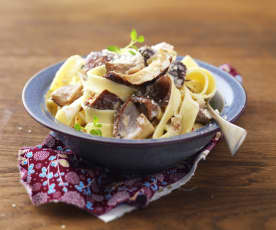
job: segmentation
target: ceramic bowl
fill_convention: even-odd
[[[112,169],[126,172],[127,171],[143,173],[154,172],[170,167],[178,162],[194,155],[209,143],[219,129],[219,127],[213,122],[196,131],[190,133],[169,138],[159,139],[132,140],[98,137],[76,131],[73,129],[55,121],[54,117],[47,111],[45,104],[44,97],[57,71],[64,62],[60,62],[41,71],[32,77],[26,84],[22,93],[22,98],[25,108],[32,118],[33,118],[42,125],[52,130],[54,135],[70,148],[88,161],[91,167],[98,165]],[[216,79],[217,85],[217,93],[212,101],[213,107],[222,110],[221,115],[226,117],[226,119],[232,122],[238,119],[245,107],[246,103],[246,94],[244,89],[241,84],[230,75],[216,67],[201,61],[197,60],[197,63],[202,67],[207,69],[212,72]]]

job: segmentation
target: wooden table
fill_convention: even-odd
[[[0,230],[23,229],[113,229],[195,229],[244,229],[276,229],[276,80],[276,4],[274,0],[198,1],[144,1],[82,1],[64,0],[24,1],[20,0],[8,1],[0,0],[0,9],[0,132]],[[37,208],[32,205],[23,187],[20,183],[17,165],[17,150],[24,145],[30,146],[40,143],[49,131],[42,127],[29,117],[24,110],[21,100],[21,91],[25,83],[34,73],[47,66],[74,54],[86,54],[92,50],[101,49],[114,44],[122,45],[128,43],[128,34],[133,27],[146,38],[147,42],[151,44],[161,41],[167,41],[175,45],[180,54],[188,54],[216,65],[230,63],[238,69],[244,78],[244,84],[248,94],[248,105],[246,111],[237,123],[247,129],[249,134],[244,145],[235,157],[231,157],[224,142],[219,144],[206,161],[202,162],[194,178],[184,187],[141,210],[135,211],[109,224],[105,224],[96,218],[76,208],[64,205],[48,205]]]

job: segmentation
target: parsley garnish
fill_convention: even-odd
[[[137,46],[135,45],[138,41],[138,43],[143,43],[144,41],[144,37],[143,35],[139,35],[138,37],[137,31],[134,29],[133,28],[130,34],[131,41],[130,42],[127,46],[123,48],[119,48],[118,46],[110,46],[107,48],[108,50],[119,54],[123,52],[125,50],[131,48],[137,50],[138,50]],[[129,50],[129,53],[133,54],[131,55],[136,55],[135,51]]]
[[[102,130],[98,129],[102,127],[102,124],[98,123],[99,120],[98,117],[94,116],[93,121],[93,125],[95,129],[91,129],[90,132],[91,135],[102,136],[102,132],[100,131]]]
[[[109,46],[107,49],[110,51],[117,53],[121,52],[120,51],[120,48],[117,46]]]
[[[100,136],[102,136],[102,133],[100,129],[91,129],[90,132],[91,135]]]
[[[129,53],[133,55],[137,55],[136,54],[134,51],[130,50],[129,49]]]
[[[82,128],[80,124],[76,123],[74,126],[74,129],[77,131],[81,131],[81,127]]]
[[[99,121],[98,117],[94,116],[93,121],[93,123],[94,127],[101,128],[102,126],[102,124],[99,124],[98,121]]]
[[[138,48],[134,45],[138,42],[139,43],[143,43],[144,41],[144,36],[140,35],[138,37],[138,35],[135,29],[132,29],[131,33],[130,34],[131,41],[130,42],[125,48],[132,48],[136,49],[135,48],[137,49]]]

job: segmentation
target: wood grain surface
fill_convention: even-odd
[[[257,230],[264,229],[276,229],[276,9],[275,0],[187,1],[174,0],[160,1],[127,1],[119,0],[115,1],[33,0],[16,0],[10,1],[0,0],[0,162],[0,230],[22,229],[26,230],[55,229],[85,230],[92,229],[104,230],[113,229],[154,229],[158,230],[173,229],[220,229],[224,230],[249,229]],[[248,130],[248,137],[242,148],[235,157],[231,157],[227,150],[225,143],[220,143],[206,161],[202,162],[193,179],[187,185],[158,201],[152,203],[145,209],[132,212],[119,219],[107,224],[79,209],[65,205],[48,205],[37,208],[32,205],[23,187],[20,183],[17,165],[17,150],[24,145],[30,146],[40,143],[49,131],[42,127],[29,117],[24,110],[21,100],[21,91],[26,81],[35,73],[45,67],[74,54],[86,54],[92,50],[98,50],[114,44],[120,45],[127,44],[130,28],[136,28],[139,33],[144,35],[147,42],[152,44],[161,41],[166,41],[175,45],[180,54],[187,54],[215,65],[230,63],[238,69],[244,78],[244,85],[248,94],[248,104],[245,112],[237,123]]]

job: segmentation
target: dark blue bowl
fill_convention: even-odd
[[[97,165],[104,166],[115,170],[147,173],[148,172],[153,172],[164,169],[174,164],[191,156],[201,150],[212,139],[219,128],[215,123],[206,126],[196,131],[190,133],[169,138],[157,139],[132,140],[98,137],[76,131],[75,130],[60,123],[55,122],[55,119],[48,112],[45,105],[44,97],[57,71],[64,62],[60,62],[41,71],[31,78],[26,84],[22,93],[22,99],[26,110],[36,121],[53,131],[55,136],[64,142],[67,146],[87,160],[92,166]],[[229,121],[233,122],[238,118],[244,109],[246,104],[246,94],[244,89],[240,83],[227,73],[213,66],[201,61],[197,61],[199,65],[207,69],[213,73],[216,79],[218,93],[213,100],[214,106],[222,110],[222,116],[226,116]]]

